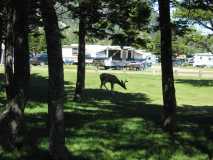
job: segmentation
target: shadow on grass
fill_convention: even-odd
[[[33,74],[31,75],[30,84],[30,96],[29,100],[33,102],[36,102],[47,103],[48,97],[48,78],[40,75],[38,74]],[[64,81],[65,89],[65,96],[70,97],[73,91],[73,86],[72,88],[73,83],[66,81]]]
[[[188,79],[178,79],[174,82],[179,83],[189,84],[196,87],[208,87],[213,86],[213,80],[202,80]]]
[[[198,151],[207,155],[207,159],[212,160],[213,156],[213,106],[201,106],[197,107],[195,106],[185,105],[184,108],[179,109],[178,112],[179,133],[177,134],[176,139],[179,143],[185,150],[188,154],[192,155],[194,149],[197,149]],[[191,134],[188,134],[188,138],[185,134],[190,133]],[[181,135],[182,132],[183,135]]]
[[[74,157],[75,160],[101,160],[150,159],[156,160],[161,159],[165,160],[176,159],[180,160],[185,159],[211,159],[213,148],[213,106],[186,106],[177,109],[177,133],[173,139],[168,135],[162,131],[160,124],[161,120],[161,105],[150,104],[151,101],[147,95],[140,93],[132,93],[110,92],[98,89],[87,89],[82,103],[72,102],[73,84],[65,81],[66,85],[65,90],[66,95],[65,108],[66,143],[67,147]],[[36,113],[27,113],[25,118],[27,127],[26,149],[19,158],[9,158],[0,150],[0,159],[21,159],[35,159],[39,160],[48,159],[47,144],[48,146],[48,131],[46,126],[47,118],[47,113],[42,112]],[[31,97],[31,101],[41,103],[47,103],[47,93],[41,93],[47,89],[47,79],[35,74],[32,81],[33,83]],[[36,108],[38,106],[31,106]],[[15,152],[12,156],[16,155]]]
[[[78,144],[81,149],[77,150],[91,159],[96,159],[95,155],[101,158],[100,159],[152,159],[162,159],[169,160],[175,157],[177,159],[211,159],[213,148],[213,125],[213,106],[185,106],[177,109],[177,132],[176,136],[172,138],[161,130],[160,123],[161,119],[160,115],[161,111],[160,105],[149,104],[150,100],[146,95],[139,93],[126,93],[116,92],[112,93],[104,90],[94,89],[86,89],[84,103],[78,104],[67,105],[66,108],[72,107],[74,111],[65,113],[67,130],[66,134],[68,139],[71,139],[70,143],[71,143],[70,147],[74,146]],[[83,148],[87,145],[86,149]]]

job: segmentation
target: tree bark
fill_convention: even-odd
[[[3,20],[1,16],[0,17],[0,64],[2,61],[2,52],[3,54],[2,50],[3,36]]]
[[[28,52],[29,54],[28,45],[28,34],[27,25],[29,2],[28,0],[24,0],[23,4],[16,0],[11,3],[7,10],[8,18],[7,30],[6,39],[6,54],[5,67],[6,85],[6,89],[8,100],[7,108],[5,112],[0,116],[0,124],[5,123],[1,129],[8,133],[7,138],[11,147],[15,147],[22,143],[23,120],[24,110],[27,96],[26,91],[29,81],[29,61]],[[14,74],[13,71],[13,55],[14,57]]]
[[[84,11],[85,13],[84,4],[83,2],[80,2],[80,15],[79,20],[80,18],[79,27],[79,43],[78,60],[77,77],[75,93],[74,98],[75,101],[79,101],[81,100],[83,95],[83,91],[85,87],[85,49],[86,41],[85,43],[86,33],[86,22],[85,15]]]
[[[28,18],[29,4],[29,0],[23,0],[21,4],[19,0],[15,0],[14,2],[15,10],[15,15],[14,36],[14,74],[13,78],[14,82],[13,81],[14,87],[14,95],[13,99],[14,99],[13,103],[14,103],[12,107],[14,108],[13,111],[15,116],[13,122],[12,132],[15,142],[20,140],[18,140],[22,134],[23,130],[23,126],[24,112],[25,106],[28,96],[29,79],[30,75],[29,55],[28,36]]]
[[[15,20],[15,15],[14,8],[10,6],[7,6],[6,13],[6,29],[5,46],[5,55],[4,59],[5,65],[5,82],[6,92],[7,100],[11,100],[14,96],[14,92],[13,87],[14,89],[13,78],[13,55],[14,37],[14,31],[13,31]]]
[[[29,0],[25,0],[21,1],[24,3],[20,3],[20,1],[16,0],[15,8],[16,10],[16,17],[14,31],[15,36],[14,51],[14,77],[15,91],[15,95],[23,96],[23,100],[26,101],[28,97],[29,81],[30,77],[30,73],[29,54],[28,33],[28,13],[30,6]]]
[[[170,1],[168,0],[158,0],[159,5],[160,19],[161,40],[161,58],[162,76],[162,80],[163,100],[163,112],[162,114],[163,128],[171,133],[173,133],[175,129],[176,125],[176,119],[175,121],[176,113],[176,100],[174,82],[173,72],[172,55],[172,45],[171,41],[172,37],[171,31],[170,16]]]
[[[54,4],[52,0],[41,0],[41,8],[46,38],[47,45],[48,63],[49,80],[48,85],[48,103],[49,125],[49,152],[52,159],[57,160],[67,160],[67,155],[65,145],[64,121],[64,84],[63,62],[62,57],[62,50],[61,46],[60,33],[58,25],[58,21],[56,13],[54,8]]]

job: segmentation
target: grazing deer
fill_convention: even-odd
[[[106,73],[102,73],[100,76],[101,84],[100,86],[101,90],[103,85],[108,91],[108,89],[105,84],[108,83],[112,84],[111,85],[111,91],[115,90],[114,89],[114,84],[117,84],[121,86],[122,88],[127,89],[126,86],[126,81],[127,83],[126,79],[125,81],[120,80],[114,75]]]

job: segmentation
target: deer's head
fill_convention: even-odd
[[[126,81],[121,80],[120,83],[120,84],[124,89],[128,89],[126,87],[126,83],[129,81],[125,80]]]

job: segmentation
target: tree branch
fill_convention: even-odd
[[[203,22],[199,20],[196,20],[198,23],[199,24],[208,29],[212,31],[213,31],[213,27],[208,26],[208,25]]]

